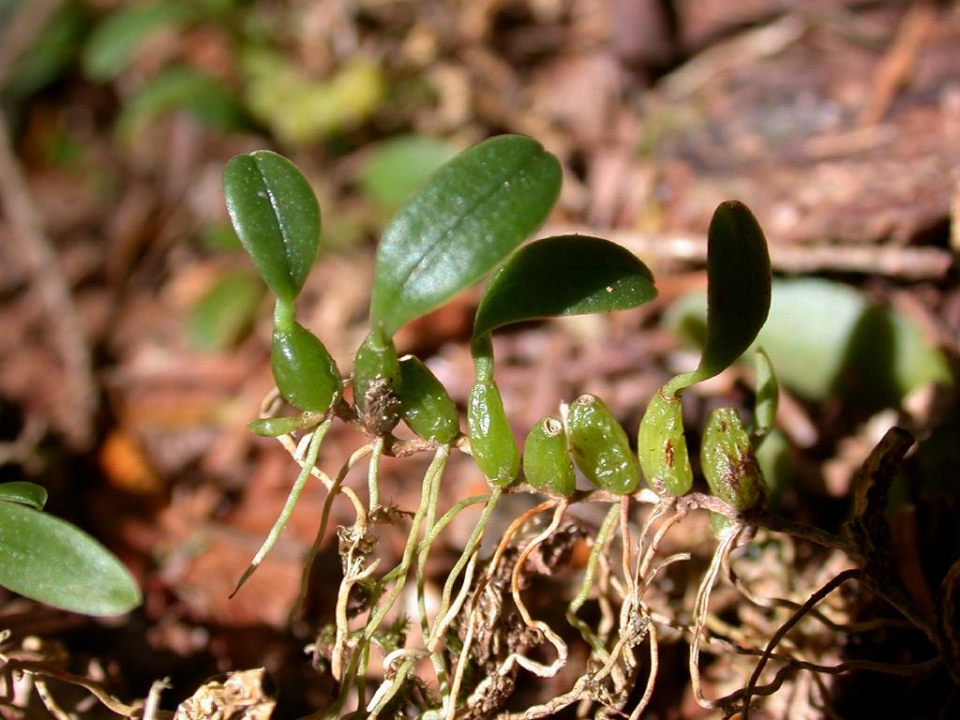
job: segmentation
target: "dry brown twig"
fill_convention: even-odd
[[[64,371],[65,400],[60,408],[62,415],[52,419],[69,444],[77,449],[87,449],[93,437],[93,423],[98,403],[97,387],[93,375],[91,353],[66,280],[60,270],[55,248],[43,229],[43,225],[14,151],[6,118],[0,112],[0,199],[13,231],[10,235],[22,260],[30,282],[45,310]],[[63,0],[45,0],[41,2],[24,3],[19,14],[0,37],[0,89],[4,85],[14,62],[36,37]]]
[[[953,256],[949,251],[935,247],[920,247],[893,245],[861,245],[839,244],[824,239],[798,244],[773,244],[770,249],[771,266],[777,271],[801,274],[822,272],[853,273],[899,278],[909,281],[935,280],[944,278],[953,265]],[[706,243],[702,235],[675,233],[657,235],[610,229],[604,232],[605,237],[624,246],[639,257],[657,260],[704,264],[706,260]],[[549,229],[552,234],[592,234],[598,230],[577,226]]]

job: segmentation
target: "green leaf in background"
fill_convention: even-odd
[[[278,154],[265,150],[233,157],[224,169],[224,192],[231,221],[244,247],[250,255],[258,271],[274,295],[291,305],[299,293],[314,263],[319,247],[321,221],[319,204],[309,183],[295,165]]]
[[[216,252],[233,252],[242,251],[243,247],[239,238],[233,228],[229,223],[216,223],[205,227],[201,229],[201,233],[198,239],[199,244],[202,248]]]
[[[766,320],[771,302],[771,269],[767,245],[761,228],[748,208],[738,201],[728,201],[721,204],[714,213],[708,232],[708,300],[706,340],[698,369],[681,381],[677,377],[670,386],[677,389],[705,380],[718,374],[741,356],[753,342]]]
[[[762,348],[758,348],[755,357],[755,396],[754,427],[751,433],[751,437],[756,444],[760,443],[775,426],[775,422],[779,401],[779,387],[773,365],[767,354]]]
[[[55,12],[37,36],[33,39],[25,53],[16,60],[12,69],[5,75],[6,81],[3,89],[6,101],[16,104],[23,101],[61,76],[74,60],[78,48],[82,42],[89,22],[86,10],[80,3],[68,2]],[[13,20],[14,15],[32,0],[22,0],[18,2],[9,2],[5,12],[0,2],[0,27]]]
[[[224,351],[234,346],[251,326],[256,312],[265,294],[262,282],[256,275],[246,271],[226,273],[198,301],[191,309],[187,321],[187,332],[193,346],[203,351]]]
[[[36,510],[42,510],[47,500],[48,495],[46,489],[42,486],[29,482],[15,481],[0,484],[0,501],[20,503]]]
[[[402,207],[384,233],[377,253],[371,309],[372,323],[392,336],[402,325],[438,307],[459,292],[479,281],[543,223],[558,198],[562,172],[558,160],[530,137],[507,135],[489,139],[461,153],[432,176],[426,185]]]
[[[118,615],[128,612],[140,604],[142,597],[136,582],[121,562],[95,539],[67,522],[18,503],[0,502],[0,585],[25,596],[65,610],[96,616]]]
[[[930,383],[953,384],[952,375],[945,355],[926,340],[919,326],[896,310],[874,304],[862,292],[843,284],[821,278],[796,278],[776,281],[773,286],[773,298],[768,320],[758,338],[776,370],[779,382],[804,399],[820,401],[833,397],[840,397],[868,410],[898,405],[911,390]],[[703,294],[693,294],[680,299],[666,315],[665,321],[684,342],[696,345],[704,342],[705,320]]]
[[[438,139],[413,135],[405,135],[388,140],[376,147],[367,158],[359,174],[359,182],[362,190],[379,208],[390,214],[396,212],[406,200],[424,185],[433,173],[457,154],[458,148],[452,144]]]
[[[109,14],[96,27],[87,40],[81,59],[85,74],[91,79],[97,81],[107,81],[115,79],[126,69],[154,33],[164,30],[176,30],[193,19],[195,12],[189,5],[173,2],[121,6]]]
[[[244,75],[244,102],[252,116],[267,126],[284,145],[301,146],[314,143],[361,122],[374,115],[382,106],[387,93],[387,81],[383,69],[369,58],[358,54],[350,58],[329,77],[321,79],[311,77],[293,60],[271,50],[260,47],[246,51],[241,58],[241,68]]]
[[[122,141],[129,143],[136,141],[145,125],[167,114],[178,111],[187,111],[201,124],[221,130],[232,131],[243,129],[247,125],[244,111],[231,90],[218,79],[188,67],[172,67],[153,78],[125,103],[117,122],[117,132]]]
[[[491,279],[477,310],[474,331],[475,336],[486,334],[504,325],[540,318],[616,311],[635,307],[657,297],[652,273],[638,258],[620,245],[600,238],[585,236],[557,236],[536,241],[518,250]]]

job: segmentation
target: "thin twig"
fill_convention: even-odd
[[[819,272],[852,273],[901,278],[910,281],[942,279],[953,266],[954,258],[948,250],[928,246],[916,247],[887,244],[881,245],[844,245],[826,240],[811,240],[791,244],[781,243],[770,246],[770,260],[774,270],[787,273],[806,274]],[[649,260],[672,261],[703,265],[706,261],[706,243],[705,236],[690,233],[648,234],[611,229],[603,231],[605,237],[622,245],[636,255]],[[566,226],[562,228],[550,227],[550,233],[583,234],[597,233],[595,229],[578,226]]]
[[[83,325],[76,310],[68,284],[61,271],[55,249],[43,230],[38,213],[12,147],[9,131],[4,114],[0,111],[0,200],[14,231],[10,235],[24,261],[31,283],[44,307],[51,326],[50,337],[57,347],[64,373],[63,387],[65,397],[56,426],[71,445],[79,449],[87,449],[93,437],[93,423],[98,405],[97,387],[93,377],[91,352],[83,333]]]

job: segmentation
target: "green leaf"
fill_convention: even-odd
[[[769,318],[758,338],[776,370],[778,382],[804,399],[818,401],[839,397],[869,410],[898,405],[908,393],[921,386],[933,383],[952,385],[952,373],[945,355],[928,341],[918,325],[895,309],[875,304],[859,290],[837,282],[818,278],[798,278],[775,281]],[[667,314],[665,320],[683,342],[701,346],[706,332],[702,294],[693,294],[680,299]]]
[[[172,67],[149,81],[124,105],[117,123],[117,132],[120,138],[129,144],[137,141],[146,125],[163,116],[180,110],[187,111],[201,124],[218,129],[230,131],[242,129],[246,126],[245,113],[231,90],[218,79],[188,67]]]
[[[952,374],[944,354],[926,339],[920,327],[907,317],[891,308],[873,303],[866,295],[851,287],[823,279],[809,278],[776,283],[770,321],[759,339],[771,357],[781,381],[805,398],[822,399],[838,396],[846,398],[868,409],[898,405],[907,394],[917,387],[933,383],[952,384]]]
[[[54,13],[36,36],[32,38],[24,53],[17,58],[5,76],[3,91],[5,103],[16,105],[64,75],[73,62],[87,29],[88,21],[86,9],[79,3],[63,3],[61,7]],[[9,10],[5,13],[1,7],[5,4],[0,1],[0,28],[7,28],[12,16],[20,10],[27,11],[29,0],[23,0],[18,3],[7,3]]]
[[[132,5],[121,7],[112,12],[97,26],[88,39],[81,58],[85,74],[94,81],[112,80],[121,74],[144,47],[150,36],[160,30],[178,28],[193,18],[194,12],[190,5],[166,2],[149,5]]]
[[[651,272],[638,258],[621,246],[604,239],[586,236],[556,236],[534,242],[518,250],[492,278],[478,307],[474,330],[474,336],[482,335],[508,324],[540,318],[616,311],[635,307],[656,297],[657,293]]]
[[[240,58],[244,103],[251,115],[264,124],[281,143],[288,146],[301,146],[315,144],[327,137],[358,125],[377,113],[383,105],[388,91],[387,73],[379,63],[361,53],[351,55],[327,77],[318,80],[304,70],[300,61],[258,46],[242,52]]]
[[[191,309],[187,321],[187,333],[194,347],[208,351],[222,351],[233,347],[251,326],[255,313],[264,296],[263,286],[259,279],[249,271],[228,273],[220,278],[213,287],[203,295]]]
[[[543,223],[558,198],[562,172],[558,160],[530,138],[507,134],[487,140],[461,153],[431,177],[426,186],[403,206],[384,233],[377,254],[371,310],[372,324],[382,326],[391,337],[402,325],[438,307],[459,292],[475,284]]]
[[[684,389],[718,374],[740,357],[753,341],[766,320],[771,300],[771,269],[766,242],[758,223],[747,207],[735,200],[721,203],[715,212],[708,233],[708,276],[707,311],[701,360],[696,370],[673,377],[655,395],[642,418],[638,436],[638,453],[644,473],[656,487],[678,496],[689,492],[693,479],[683,430],[681,396]]]
[[[315,260],[319,247],[321,221],[319,204],[308,181],[293,164],[278,154],[267,151],[256,151],[249,154],[235,156],[227,163],[224,173],[224,192],[230,217],[238,236],[270,290],[287,303],[292,303],[302,288]]]
[[[97,541],[76,527],[62,520],[17,503],[0,502],[0,585],[25,596],[65,610],[96,616],[118,615],[128,612],[141,603],[141,593],[130,573],[119,560]]]
[[[767,318],[771,300],[771,269],[767,245],[761,228],[748,208],[737,200],[721,203],[715,212],[708,233],[708,300],[706,341],[699,366],[694,372],[674,379],[667,387],[675,391],[717,375],[740,357],[753,342]]]
[[[22,504],[37,510],[42,510],[47,500],[48,495],[45,488],[34,483],[19,481],[14,481],[0,484],[0,501],[13,502]]]
[[[751,436],[755,443],[759,444],[775,426],[775,422],[779,399],[779,387],[772,363],[764,350],[758,347],[756,354],[755,367],[755,398],[754,427]]]
[[[457,154],[457,147],[442,140],[414,135],[403,135],[389,140],[376,147],[366,161],[359,175],[360,186],[368,197],[381,208],[391,213],[400,208],[403,202],[424,185],[432,174]]]

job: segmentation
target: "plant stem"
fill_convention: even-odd
[[[382,435],[374,442],[368,468],[368,491],[369,495],[368,506],[371,513],[379,504],[379,479],[380,461],[383,455],[385,439]]]

